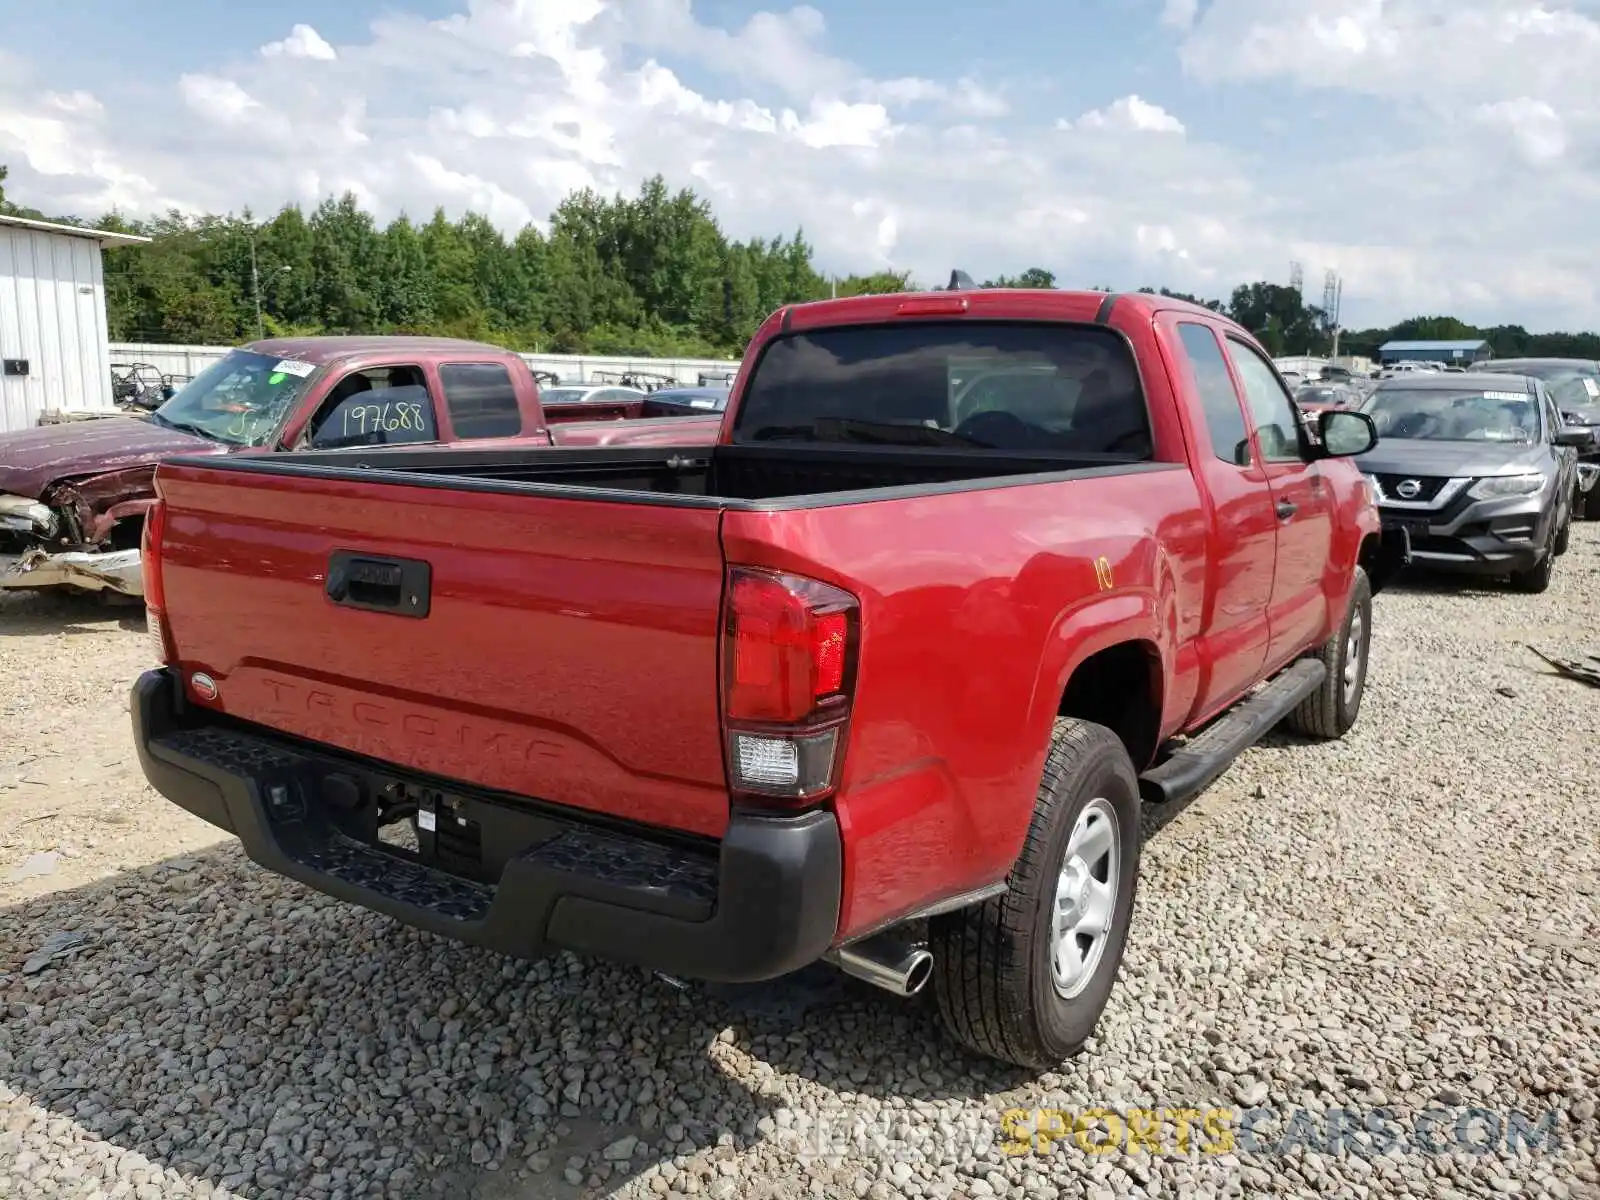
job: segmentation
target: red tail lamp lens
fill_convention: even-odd
[[[857,608],[853,595],[827,584],[797,576],[737,568],[731,572],[726,634],[725,716],[732,721],[791,724],[803,722],[847,689],[854,646],[852,634]]]

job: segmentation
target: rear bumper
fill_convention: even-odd
[[[332,896],[445,936],[527,959],[561,947],[696,979],[739,983],[775,978],[820,959],[836,937],[843,865],[839,829],[832,813],[814,812],[790,817],[735,813],[721,843],[678,843],[588,821],[580,814],[470,791],[259,731],[222,724],[184,702],[175,675],[165,669],[146,672],[132,686],[131,709],[136,746],[145,775],[161,795],[238,838],[251,860]],[[441,832],[419,834],[419,851],[411,856],[376,843],[376,800],[397,795],[421,797]],[[454,813],[481,843],[481,860],[461,858]]]

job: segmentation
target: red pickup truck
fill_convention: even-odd
[[[1051,1066],[1082,1048],[1109,997],[1129,925],[1140,853],[1140,806],[1193,796],[1280,719],[1313,737],[1339,738],[1358,717],[1367,667],[1373,591],[1403,552],[1383,540],[1372,496],[1353,462],[1376,438],[1363,413],[1329,411],[1312,443],[1272,362],[1242,329],[1208,310],[1158,296],[971,289],[826,301],[780,309],[753,339],[714,447],[340,452],[165,462],[146,538],[149,613],[164,665],[136,681],[131,707],[142,768],[161,794],[237,836],[258,863],[334,895],[439,933],[525,957],[558,947],[631,961],[671,976],[730,981],[770,979],[822,959],[901,995],[932,979],[949,1031],[975,1050],[1022,1065]]]
[[[341,445],[481,444],[508,439],[538,445],[709,444],[716,439],[721,417],[692,415],[637,421],[656,414],[643,393],[630,401],[542,404],[534,375],[520,356],[495,346],[447,338],[371,336],[270,339],[236,349],[210,367],[152,414],[117,416],[56,424],[0,435],[0,588],[35,589],[53,587],[140,594],[139,538],[157,462],[174,454],[258,454]]]

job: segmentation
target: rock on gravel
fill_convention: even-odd
[[[56,874],[0,885],[0,1197],[111,1198],[481,1196],[971,1197],[1285,1195],[1600,1197],[1595,1096],[1600,1093],[1600,845],[1593,751],[1600,693],[1546,674],[1522,642],[1568,657],[1600,648],[1600,529],[1580,525],[1549,594],[1529,598],[1497,586],[1422,583],[1378,597],[1373,671],[1362,722],[1344,743],[1318,746],[1275,735],[1184,812],[1150,813],[1144,875],[1123,978],[1089,1053],[1040,1079],[961,1055],[943,1039],[928,1001],[897,1003],[818,968],[780,986],[675,989],[638,971],[564,957],[518,964],[421,934],[258,871],[231,844],[149,793],[126,743],[125,686],[148,654],[138,623],[88,605],[0,597],[0,719],[29,733],[0,747],[0,880],[36,854],[60,853]],[[1438,1130],[1489,1131],[1511,1111],[1558,1114],[1559,1152],[1375,1153],[1372,1130],[1344,1127],[1344,1154],[1318,1142],[1341,1109],[1363,1114],[1382,1106],[1403,1130],[1432,1109]],[[1187,1113],[1262,1106],[1269,1117],[1250,1144],[1224,1145]],[[1160,1152],[1096,1153],[1084,1149],[1130,1133],[1129,1109],[1155,1110],[1141,1132]],[[1039,1139],[1020,1110],[1106,1110]],[[63,931],[86,940],[28,975],[21,966]],[[1007,1153],[1014,1138],[1050,1153]]]

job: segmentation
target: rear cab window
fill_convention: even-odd
[[[438,370],[451,425],[457,439],[468,440],[515,437],[521,434],[523,426],[522,413],[515,386],[509,369],[504,363],[451,363],[439,365]]]
[[[1108,461],[1144,461],[1154,456],[1152,429],[1132,350],[1120,334],[1101,326],[991,321],[907,322],[825,328],[779,336],[765,346],[745,388],[732,437],[734,444],[789,442],[973,448],[1013,452],[1105,456]]]

